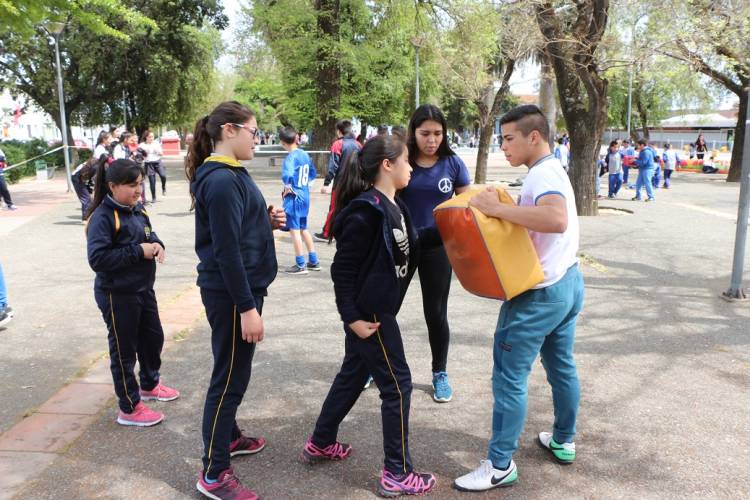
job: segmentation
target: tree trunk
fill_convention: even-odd
[[[635,100],[636,104],[636,108],[638,112],[638,118],[641,124],[642,138],[646,140],[646,141],[650,141],[650,132],[648,126],[648,111],[644,105],[641,99],[640,89],[635,93],[636,98]]]
[[[317,51],[317,72],[314,77],[316,88],[316,124],[313,130],[313,146],[315,150],[328,150],[335,137],[336,118],[335,113],[340,107],[341,83],[341,75],[338,57],[339,29],[339,0],[315,0],[315,6],[317,18],[317,29],[319,37],[319,45]],[[327,159],[326,155],[315,155],[316,168],[324,172],[326,167]]]
[[[486,182],[487,172],[487,164],[489,149],[492,141],[492,137],[494,130],[495,119],[499,116],[503,103],[509,91],[509,81],[513,73],[515,65],[515,60],[509,59],[503,65],[504,69],[502,82],[491,103],[483,99],[476,102],[479,111],[480,119],[480,135],[477,156],[474,182],[477,184],[482,184]],[[491,95],[491,87],[488,91],[488,96]]]
[[[550,126],[550,136],[549,141],[551,150],[555,149],[555,138],[557,134],[556,128],[557,104],[555,97],[555,79],[553,67],[550,62],[547,54],[542,51],[541,58],[541,70],[539,96],[539,106],[544,114]]]
[[[748,92],[740,92],[739,99],[740,99],[738,117],[735,128],[734,139],[730,167],[727,178],[727,182],[739,182],[741,179],[741,173],[745,134],[745,124],[748,118]]]
[[[358,137],[358,141],[362,144],[366,143],[367,137],[367,132],[368,124],[364,119],[361,123],[360,133]]]
[[[609,5],[609,0],[581,0],[574,3],[576,13],[559,17],[551,1],[543,1],[538,5],[536,18],[546,44],[545,48],[553,65],[561,107],[570,138],[571,157],[569,174],[575,195],[578,215],[597,215],[598,211],[595,189],[598,157],[607,116],[607,80],[600,76],[595,54],[607,26]]]

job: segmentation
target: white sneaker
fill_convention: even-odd
[[[546,432],[540,432],[538,436],[538,444],[549,451],[553,456],[557,462],[563,465],[568,465],[573,463],[576,456],[575,443],[558,443],[552,438],[552,433]]]
[[[471,472],[454,480],[454,487],[460,491],[482,491],[500,487],[507,487],[511,486],[516,482],[518,477],[516,463],[512,460],[507,470],[502,470],[494,468],[491,460],[482,460],[479,467]]]

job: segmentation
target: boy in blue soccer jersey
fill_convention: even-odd
[[[280,131],[279,136],[282,147],[289,153],[283,163],[282,170],[282,180],[284,184],[283,197],[283,205],[287,218],[286,226],[291,234],[295,252],[295,264],[283,270],[289,274],[306,274],[310,271],[320,271],[321,267],[318,260],[311,235],[307,229],[307,220],[310,202],[310,193],[309,186],[316,177],[316,171],[309,155],[303,150],[298,148],[297,139],[297,132],[292,126],[287,126]],[[304,253],[306,247],[308,254],[308,259],[306,264]]]

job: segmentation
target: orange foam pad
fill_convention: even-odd
[[[471,189],[437,206],[433,212],[450,262],[462,286],[469,292],[479,296],[504,300],[511,299],[541,283],[544,279],[543,271],[534,247],[526,228],[510,222],[487,216],[475,208],[469,206],[469,200],[482,189]],[[515,204],[512,198],[503,188],[495,187],[502,203]]]

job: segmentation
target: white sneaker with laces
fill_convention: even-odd
[[[454,487],[460,491],[482,491],[500,487],[507,487],[511,486],[516,482],[518,477],[517,468],[515,463],[512,459],[509,466],[505,471],[495,468],[490,460],[482,460],[479,467],[465,475],[458,478],[454,481]]]

